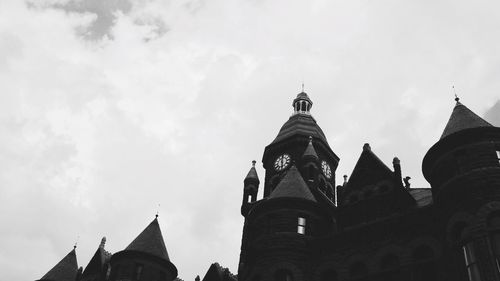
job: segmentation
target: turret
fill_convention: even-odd
[[[160,228],[156,217],[124,250],[114,254],[111,258],[110,262],[111,268],[110,281],[125,280],[148,280],[173,281],[177,276],[177,269],[174,264],[170,261]]]
[[[466,276],[465,268],[468,270],[469,280],[500,280],[500,273],[498,269],[500,253],[500,238],[497,234],[500,228],[500,161],[500,128],[493,126],[470,110],[456,98],[456,104],[439,141],[430,148],[424,158],[422,166],[424,176],[430,182],[435,208],[439,210],[440,219],[449,242],[449,246],[444,253],[444,259],[455,262],[454,267],[463,270],[462,275]]]
[[[254,159],[252,162],[252,166],[244,180],[244,185],[243,200],[241,210],[242,215],[245,217],[250,207],[250,204],[255,202],[257,198],[258,190],[260,182],[255,167],[256,162]]]
[[[464,197],[468,200],[473,193],[479,192],[474,186],[478,185],[480,179],[484,182],[488,177],[497,177],[500,167],[499,159],[500,149],[500,128],[495,127],[477,115],[460,102],[457,97],[456,104],[439,141],[429,149],[424,158],[422,166],[424,176],[431,184],[434,202],[439,202],[450,197],[456,199],[457,195],[462,193]],[[488,201],[495,198],[500,199],[500,188],[498,192],[489,193]],[[475,181],[474,185],[471,181]]]

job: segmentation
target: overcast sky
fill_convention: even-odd
[[[171,259],[183,280],[193,280],[198,273],[202,278],[210,264],[217,261],[236,274],[243,221],[240,212],[243,179],[255,158],[260,163],[264,147],[272,141],[292,111],[291,103],[304,80],[306,91],[314,102],[312,113],[325,133],[333,150],[341,158],[336,181],[352,171],[365,143],[390,167],[394,155],[401,159],[403,175],[412,176],[412,187],[429,187],[421,173],[421,162],[424,154],[439,138],[454,105],[452,84],[465,105],[494,124],[500,126],[500,1],[393,1],[192,0],[30,0],[0,0],[0,266],[3,280],[38,280],[68,252],[79,236],[77,252],[79,265],[85,266],[104,235],[108,238],[106,249],[114,253],[123,249],[149,224],[158,210],[160,224]],[[259,175],[262,180],[265,172],[259,163]]]

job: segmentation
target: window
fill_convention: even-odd
[[[496,153],[497,159],[500,165],[500,150],[497,150]]]
[[[465,259],[465,263],[469,277],[469,281],[479,281],[480,279],[480,274],[477,262],[477,259],[474,246],[474,242],[470,242],[463,246],[463,250]]]
[[[134,280],[140,280],[142,273],[143,269],[143,265],[141,264],[136,264],[135,269],[134,276]]]
[[[297,233],[305,235],[303,234],[305,234],[306,226],[306,219],[302,217],[299,217],[298,220]]]

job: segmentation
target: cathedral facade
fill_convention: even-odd
[[[328,143],[324,133],[310,113],[313,103],[306,93],[302,92],[293,101],[293,114],[285,123],[274,140],[265,148],[262,161],[265,171],[262,199],[256,200],[261,183],[255,168],[255,160],[244,181],[241,210],[244,220],[240,257],[237,276],[215,262],[208,270],[202,281],[330,281],[343,280],[362,281],[375,280],[430,281],[439,280],[462,281],[500,281],[500,128],[493,126],[463,105],[458,99],[440,139],[430,148],[423,160],[422,167],[424,176],[431,185],[431,189],[411,188],[407,177],[403,179],[399,159],[394,158],[391,169],[377,157],[368,144],[364,145],[360,156],[349,178],[345,175],[342,183],[335,183],[335,174],[339,159]],[[75,248],[39,281],[116,281],[121,280],[170,281],[178,279],[176,266],[171,262],[156,218],[122,251],[112,254],[104,250],[104,240],[85,269],[77,267]]]

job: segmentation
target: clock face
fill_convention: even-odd
[[[328,179],[330,179],[332,175],[331,167],[329,165],[326,161],[322,161],[321,165],[323,173]]]
[[[281,155],[275,160],[274,167],[276,171],[281,171],[284,169],[290,164],[291,160],[290,156],[288,154],[284,154],[282,155]]]

